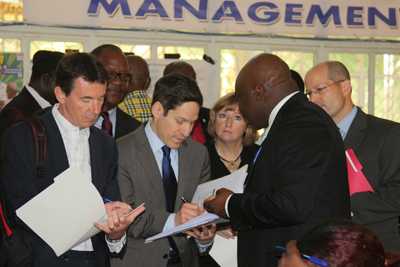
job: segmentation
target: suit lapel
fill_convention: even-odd
[[[98,143],[97,141],[97,137],[93,132],[92,128],[90,128],[89,145],[90,160],[91,168],[92,183],[94,184],[97,189],[101,189],[101,182],[100,178],[103,177],[100,172],[102,171],[101,166],[102,166],[101,162],[102,162],[100,157],[101,153],[98,153],[97,147]]]
[[[190,166],[189,162],[190,162],[188,150],[188,143],[184,142],[178,151],[179,173],[179,177],[177,177],[178,183],[177,194],[177,198],[175,202],[175,210],[178,210],[181,205],[181,203],[180,198],[184,196],[185,186],[187,182],[187,178],[190,177]],[[192,199],[188,199],[189,202]]]
[[[155,157],[145,134],[144,127],[146,125],[142,125],[138,130],[137,135],[138,133],[138,141],[136,145],[136,148],[140,157],[138,159],[144,171],[146,177],[143,179],[148,179],[151,184],[152,190],[150,191],[155,193],[154,196],[158,198],[163,204],[164,208],[166,206],[165,202],[165,198],[164,191],[162,184],[162,176],[159,170]]]
[[[350,144],[352,144],[352,148],[356,150],[357,150],[361,143],[365,135],[365,131],[367,127],[367,116],[362,110],[358,108],[357,113],[351,125],[344,141],[346,148],[350,148]]]
[[[47,134],[48,138],[48,146],[49,152],[48,150],[49,159],[51,163],[49,167],[56,172],[53,174],[57,175],[66,170],[69,166],[68,160],[66,152],[64,143],[59,129],[53,116],[50,108],[48,108],[45,114],[43,114],[42,118],[48,132]],[[52,177],[53,178],[56,176]]]

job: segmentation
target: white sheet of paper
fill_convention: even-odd
[[[197,188],[192,199],[192,203],[196,203],[202,207],[205,199],[213,195],[215,191],[221,188],[226,188],[236,193],[242,193],[244,189],[244,184],[247,174],[247,169],[248,165],[244,165],[244,166],[228,175],[211,181],[200,184]]]
[[[90,182],[92,178],[82,177],[81,170],[74,168],[69,168],[55,178],[55,182],[26,203],[16,211],[18,217],[23,221],[54,250],[57,256],[62,254],[74,246],[100,232],[94,225],[95,222],[100,222],[106,218],[106,212],[102,198],[94,185]]]
[[[217,215],[212,213],[204,212],[204,213],[190,220],[185,223],[172,228],[150,237],[145,240],[145,243],[148,243],[158,239],[166,237],[189,230],[196,227],[213,222],[219,219]]]
[[[237,237],[236,237],[232,239],[227,239],[216,234],[213,245],[209,253],[214,259],[221,267],[237,267]]]

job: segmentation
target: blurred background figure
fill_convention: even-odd
[[[17,90],[17,86],[15,82],[11,82],[7,84],[6,92],[7,100],[5,101],[5,105],[6,105],[16,96],[18,92]]]
[[[210,113],[210,119],[208,127],[208,133],[214,138],[206,145],[209,151],[211,166],[211,178],[214,179],[227,175],[248,163],[252,160],[256,151],[257,147],[254,143],[256,136],[256,131],[250,126],[248,124],[239,110],[238,101],[233,93],[231,93],[226,95],[216,102]]]
[[[136,119],[141,122],[145,122],[149,120],[152,116],[151,111],[151,98],[148,96],[147,91],[150,85],[151,81],[148,64],[144,59],[139,56],[132,55],[127,56],[129,72],[131,75],[131,81],[128,88],[128,93],[125,97],[122,103],[119,104],[119,108],[128,114]]]
[[[208,134],[207,128],[208,126],[210,109],[203,107],[201,107],[199,113],[198,120],[196,121],[191,134],[192,139],[200,143],[204,144],[212,139]],[[173,73],[178,73],[185,76],[197,81],[197,76],[193,66],[188,63],[184,61],[177,61],[169,63],[165,68],[163,72],[163,76]]]
[[[125,56],[120,48],[111,44],[105,44],[96,48],[91,52],[106,70],[108,77],[107,88],[101,115],[99,117],[94,127],[97,127],[116,139],[125,135],[133,131],[140,126],[140,122],[121,110],[118,106],[121,103],[128,92],[128,87],[132,78],[128,70],[128,64]]]
[[[0,137],[4,132],[4,131],[12,125],[26,118],[28,118],[47,107],[51,106],[57,102],[54,93],[55,71],[58,63],[64,55],[63,53],[43,50],[40,50],[34,54],[32,61],[32,72],[29,84],[24,86],[19,94],[12,99],[0,113]],[[9,90],[12,97],[13,94],[13,90],[7,88],[7,96]]]
[[[297,242],[297,246],[295,241],[290,241],[287,246],[287,251],[280,260],[279,267],[298,267],[317,266],[305,260],[301,259],[300,252],[309,255],[313,256],[326,261],[329,267],[381,267],[385,266],[385,255],[382,243],[374,233],[366,227],[349,221],[337,221],[335,222],[329,222],[316,227],[306,234],[302,239]],[[390,267],[395,265],[386,265]]]
[[[290,69],[291,77],[295,82],[297,85],[299,91],[303,93],[305,93],[305,86],[304,81],[300,74],[296,71],[292,69]]]

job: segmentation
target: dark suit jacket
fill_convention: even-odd
[[[53,178],[69,167],[66,153],[62,138],[56,123],[50,109],[49,109],[40,117],[45,127],[48,141],[48,154],[47,161],[45,165],[45,175],[40,179],[36,178],[35,167],[35,162],[32,133],[29,125],[25,122],[16,125],[5,132],[3,140],[5,149],[2,155],[1,182],[5,189],[7,203],[13,212],[44,189],[53,183]],[[103,197],[114,200],[120,200],[120,195],[116,178],[117,172],[117,150],[114,140],[96,128],[91,127],[89,141],[92,178],[92,182]],[[35,262],[34,266],[49,267],[53,267],[60,266],[55,254],[48,245],[32,232],[28,230],[32,240]],[[108,248],[106,246],[104,234],[100,233],[92,238],[92,242],[96,256],[97,266],[102,267],[109,266]],[[19,225],[24,228],[27,228],[22,222],[17,220]]]
[[[4,132],[4,131],[12,125],[22,120],[27,117],[31,116],[37,112],[42,110],[40,106],[28,91],[25,86],[20,93],[15,97],[1,110],[0,115],[0,137]]]
[[[297,239],[314,226],[326,220],[337,218],[350,218],[350,205],[348,189],[346,164],[342,139],[336,126],[329,116],[321,109],[312,103],[302,94],[298,93],[290,98],[279,111],[267,137],[262,144],[261,149],[254,166],[250,168],[246,182],[244,194],[234,194],[229,201],[228,209],[232,226],[239,231],[238,236],[238,263],[240,267],[262,266],[267,267],[277,266],[277,259],[274,255],[274,245],[285,245],[290,239]]]
[[[141,123],[137,120],[126,113],[117,107],[116,114],[116,120],[115,135],[115,139],[117,139],[135,130],[139,127]]]
[[[399,154],[400,148],[400,124],[365,114],[361,109],[358,109],[357,114],[351,125],[344,141],[347,148],[353,148],[354,151],[363,167],[362,171],[369,181],[375,192],[373,193],[360,193],[354,194],[351,198],[351,208],[354,215],[352,218],[355,222],[366,225],[376,233],[384,244],[386,250],[393,251],[400,251],[400,238],[398,224],[398,220],[400,213],[400,158]]]

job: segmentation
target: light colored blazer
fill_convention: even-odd
[[[122,259],[114,259],[111,266],[160,267],[165,267],[167,263],[167,255],[169,248],[168,239],[161,239],[148,244],[144,244],[144,239],[162,231],[169,214],[166,210],[166,205],[162,179],[156,160],[152,151],[144,130],[145,125],[142,125],[134,132],[125,136],[118,141],[119,157],[119,172],[118,177],[122,200],[135,207],[145,201],[146,210],[140,217],[135,220],[128,230],[127,252]],[[208,153],[204,146],[189,139],[179,149],[179,171],[177,197],[175,204],[175,211],[179,210],[181,204],[180,197],[191,200],[198,184],[205,182],[209,179],[210,169]],[[174,238],[180,252],[183,266],[198,266],[198,249],[194,241],[183,236]]]

